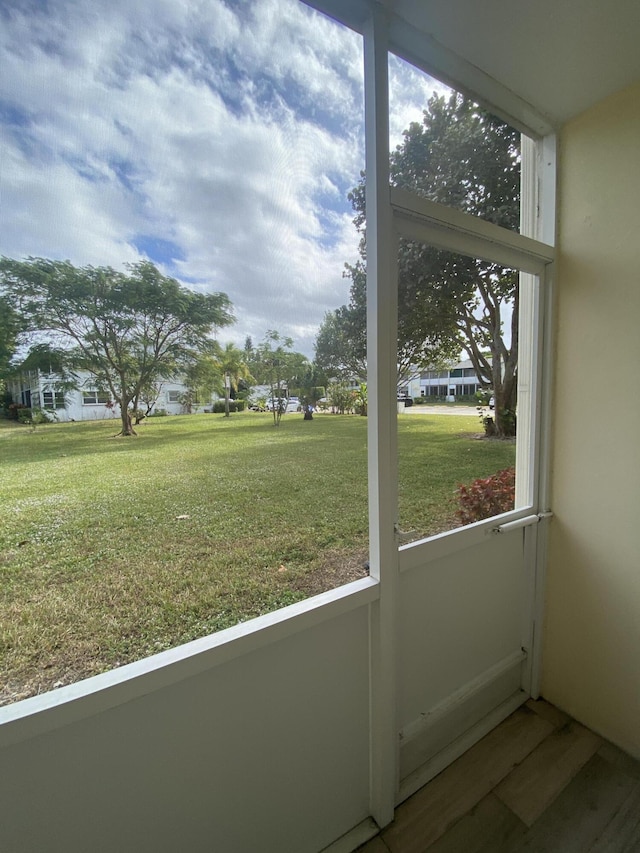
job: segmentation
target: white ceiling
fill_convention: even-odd
[[[390,15],[390,37],[392,47],[445,82],[452,83],[496,108],[498,113],[539,134],[547,133],[609,95],[640,79],[640,0],[303,0],[361,31],[370,9],[383,7]]]
[[[386,5],[397,15],[522,98],[557,127],[608,95],[640,79],[640,0],[392,0]]]

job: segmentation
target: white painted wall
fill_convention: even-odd
[[[560,137],[559,202],[559,253],[557,299],[557,348],[553,436],[552,505],[555,515],[550,527],[547,605],[542,690],[544,696],[640,759],[640,393],[636,372],[640,359],[640,87],[639,83],[605,100],[565,126]]]
[[[521,528],[500,536],[487,535],[486,527],[480,525],[407,547],[401,551],[400,612],[398,647],[398,716],[400,733],[400,768],[401,794],[406,783],[414,790],[410,776],[418,771],[418,782],[425,782],[419,768],[449,746],[485,716],[504,703],[513,700],[510,711],[527,697],[521,690],[524,675],[522,647],[529,644],[525,635],[529,588]]]
[[[0,848],[3,853],[175,853],[179,851],[210,853],[316,853],[365,819],[369,813],[369,602],[376,591],[367,579],[350,586],[351,597],[337,591],[152,658],[0,710]]]

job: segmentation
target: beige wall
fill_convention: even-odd
[[[559,257],[557,281],[556,352],[552,476],[552,507],[556,516],[551,524],[542,695],[640,758],[640,83],[610,97],[565,126],[560,137],[559,184]]]

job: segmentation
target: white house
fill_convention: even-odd
[[[109,419],[119,417],[119,406],[112,401],[109,392],[97,388],[94,378],[87,372],[79,372],[77,387],[66,391],[60,390],[59,376],[37,370],[21,373],[19,378],[8,383],[8,389],[12,396],[13,401],[31,408],[41,408],[54,414],[58,421],[76,421]],[[177,414],[184,413],[183,396],[187,390],[187,385],[175,379],[167,380],[163,379],[158,384],[158,393],[153,410],[164,410],[169,414]]]
[[[180,647],[0,710],[0,848],[13,853],[94,851],[268,853],[313,853],[352,850],[392,820],[398,804],[531,696],[542,696],[640,759],[640,631],[638,395],[631,393],[640,356],[638,271],[640,95],[640,4],[626,0],[539,0],[535,3],[422,0],[314,0],[313,4],[363,34],[366,93],[369,418],[370,577]],[[519,388],[520,469],[526,486],[516,511],[400,548],[395,535],[397,478],[394,258],[399,232],[516,268],[531,278],[523,308],[529,383]],[[388,187],[388,54],[390,50],[476,97],[529,136],[523,147],[523,222],[518,234]],[[584,406],[596,386],[608,388],[607,426]]]

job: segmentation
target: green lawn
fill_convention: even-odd
[[[248,413],[231,416],[199,415],[151,419],[141,426],[138,438],[114,438],[116,421],[42,425],[35,430],[0,421],[1,502],[0,550],[0,700],[9,701],[79,679],[237,623],[364,574],[367,537],[366,463],[366,418],[319,415],[310,422],[288,414],[276,430],[268,414]],[[404,415],[399,418],[401,528],[424,534],[438,532],[453,524],[455,486],[513,464],[515,445],[477,440],[478,417]]]

